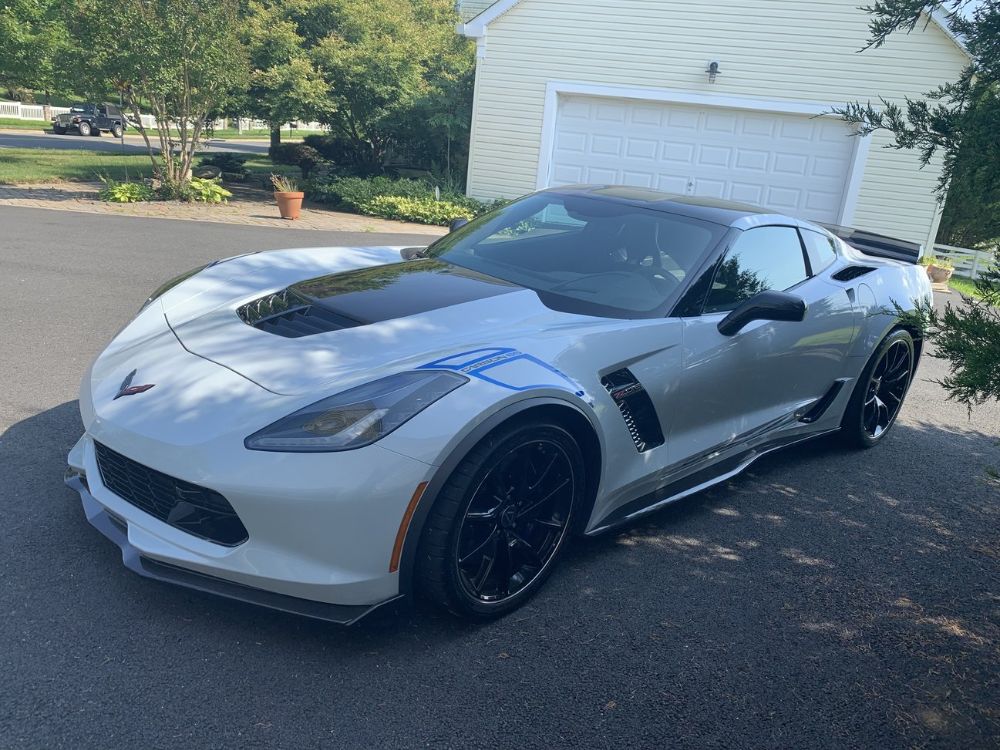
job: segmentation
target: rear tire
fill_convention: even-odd
[[[81,136],[91,136],[91,128],[90,124],[85,122],[81,122],[78,126],[78,131]]]
[[[119,139],[123,136],[123,127],[117,123],[112,126],[111,131],[110,131],[114,138]]]
[[[895,423],[909,387],[914,369],[914,352],[913,339],[907,331],[899,329],[892,332],[881,342],[857,381],[844,414],[841,427],[844,438],[850,445],[865,449],[873,447],[885,438]]]
[[[561,425],[545,421],[529,421],[502,426],[485,438],[461,461],[441,489],[422,533],[416,569],[416,583],[421,593],[457,615],[471,619],[486,620],[499,617],[521,606],[539,590],[553,569],[570,535],[575,513],[583,506],[585,470],[582,452],[573,437]]]

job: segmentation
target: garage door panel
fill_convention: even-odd
[[[839,221],[855,142],[845,122],[806,116],[647,101],[566,95],[559,99],[553,154],[548,173],[549,185],[572,184],[583,182],[651,187],[668,192],[713,197],[758,205],[820,221]]]
[[[627,138],[626,153],[626,157],[631,157],[649,160],[655,160],[659,145],[657,140],[641,138],[631,138]]]
[[[759,185],[734,182],[731,185],[730,193],[728,199],[733,201],[758,205],[763,204],[763,187]]]
[[[735,163],[736,169],[743,169],[761,173],[766,173],[770,154],[766,151],[739,148],[737,152]]]
[[[699,150],[697,165],[708,167],[728,167],[732,153],[732,148],[728,147],[702,145]]]

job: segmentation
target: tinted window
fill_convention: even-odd
[[[721,225],[599,197],[545,192],[526,197],[473,222],[436,242],[428,251],[429,256],[536,290],[545,303],[557,309],[611,317],[654,317],[666,313],[678,295],[688,274],[713,250],[728,229]]]
[[[728,252],[719,267],[705,306],[706,313],[731,310],[741,302],[763,291],[770,290],[783,291],[804,280],[807,276],[802,248],[796,230],[789,227],[761,227],[744,232]]]
[[[814,231],[802,229],[801,233],[813,274],[818,273],[831,264],[837,258],[833,239]]]

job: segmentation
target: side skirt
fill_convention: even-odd
[[[635,519],[727,480],[739,474],[760,457],[780,449],[839,431],[835,428],[805,435],[796,435],[777,439],[772,442],[744,450],[722,460],[661,487],[621,506],[603,519],[598,526],[587,532],[585,536],[596,536],[629,523]]]

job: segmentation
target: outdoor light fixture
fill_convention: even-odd
[[[720,72],[720,67],[718,61],[711,61],[709,65],[705,72],[709,73],[709,83],[715,83],[716,79]]]

